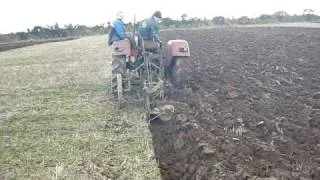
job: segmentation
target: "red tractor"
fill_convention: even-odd
[[[138,90],[143,91],[145,99],[145,103],[148,116],[150,116],[154,107],[152,101],[155,99],[162,99],[164,96],[164,87],[172,85],[175,86],[179,81],[181,77],[180,70],[180,64],[183,63],[184,59],[190,56],[190,52],[188,42],[184,40],[171,40],[167,42],[165,50],[163,49],[161,44],[151,41],[136,37],[129,40],[127,39],[114,42],[112,46],[112,55],[113,59],[112,64],[112,92],[117,99],[120,105],[124,98],[124,93],[132,91],[133,87],[138,87]]]

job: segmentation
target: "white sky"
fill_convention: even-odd
[[[243,16],[256,17],[262,14],[271,14],[279,10],[283,10],[291,14],[302,14],[303,9],[312,8],[316,14],[320,14],[320,0],[0,0],[0,33],[6,33],[20,31],[26,31],[27,28],[31,28],[36,25],[53,25],[56,21],[61,25],[72,23],[73,24],[81,24],[91,26],[113,20],[117,11],[122,10],[126,16],[126,21],[132,21],[134,12],[138,19],[149,17],[156,10],[161,10],[164,17],[179,18],[184,13],[191,17],[204,17],[211,18],[219,15],[227,17],[238,17]]]

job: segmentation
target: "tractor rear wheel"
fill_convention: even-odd
[[[174,58],[171,63],[170,68],[170,77],[171,83],[172,83],[174,87],[178,87],[178,86],[182,85],[183,82],[182,82],[184,74],[183,63],[185,63],[186,57],[174,57]]]
[[[123,82],[126,76],[126,57],[124,56],[115,56],[113,57],[112,66],[112,77],[111,88],[113,95],[117,98],[119,102],[123,100],[123,95],[124,85],[125,83]]]
[[[121,73],[119,74],[124,74],[126,71],[126,57],[124,56],[115,56],[113,57],[112,66],[112,74]]]

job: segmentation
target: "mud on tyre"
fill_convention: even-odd
[[[183,86],[184,82],[184,78],[183,78],[186,74],[187,70],[188,71],[184,65],[186,63],[187,57],[175,57],[171,62],[169,70],[169,79],[173,85],[174,87],[178,87]]]

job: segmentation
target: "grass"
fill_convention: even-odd
[[[53,87],[99,83],[106,83],[107,76],[109,75],[109,67],[111,64],[110,55],[107,49],[105,37],[103,36],[97,36],[93,37],[63,42],[59,42],[33,46],[2,52],[0,55],[0,71],[2,75],[0,79],[0,88],[16,88]]]
[[[0,77],[0,179],[159,179],[159,172],[154,157],[151,135],[142,109],[134,108],[124,111],[120,111],[114,108],[109,101],[110,97],[107,94],[108,67],[111,63],[108,58],[109,53],[105,45],[104,35],[71,41],[40,45],[18,49],[0,53],[1,71],[9,67],[14,69],[6,71],[6,77]],[[61,69],[52,69],[48,71],[47,66]],[[51,77],[53,81],[45,81]],[[82,69],[81,74],[76,70]],[[77,49],[71,51],[69,47]],[[41,57],[35,59],[27,57]],[[58,76],[63,79],[53,78]],[[72,62],[73,66],[68,66]]]

